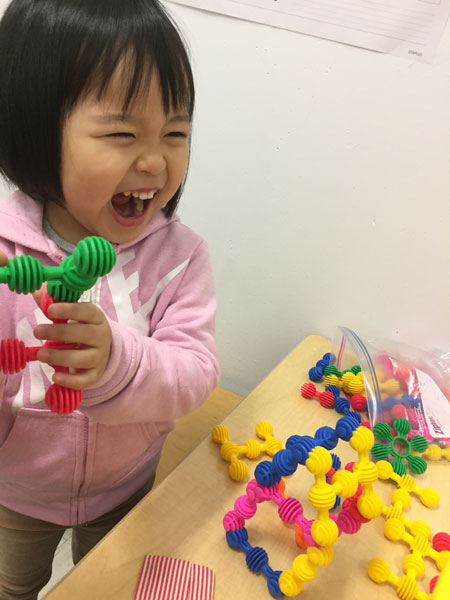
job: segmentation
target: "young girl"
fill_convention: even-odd
[[[0,202],[0,265],[14,255],[31,254],[47,265],[57,265],[78,241],[89,235],[103,236],[115,246],[118,264],[77,303],[53,304],[48,315],[70,321],[56,325],[45,318],[31,295],[19,295],[0,284],[0,339],[17,338],[36,346],[39,340],[61,340],[79,344],[79,350],[42,349],[22,373],[6,376],[0,373],[0,599],[34,599],[49,579],[54,552],[66,527],[73,527],[72,553],[75,563],[150,490],[164,440],[178,418],[199,406],[219,381],[214,338],[215,296],[206,244],[174,215],[188,166],[190,130],[194,104],[194,85],[188,57],[179,33],[158,0],[12,0],[0,23],[0,170],[19,190]],[[63,417],[47,411],[43,395],[52,382],[84,391],[80,409]],[[68,373],[56,372],[49,365],[69,367]]]

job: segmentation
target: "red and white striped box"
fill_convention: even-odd
[[[198,565],[185,560],[161,556],[149,556],[145,557],[139,578],[134,600],[212,600],[214,593],[214,574],[212,570],[204,566]]]

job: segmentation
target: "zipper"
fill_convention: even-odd
[[[76,498],[76,502],[77,522],[83,526],[88,526],[88,523],[80,523],[80,514],[81,510],[80,506],[82,495],[82,491],[86,481],[88,457],[89,435],[89,421],[88,417],[84,417],[83,424],[83,432],[84,452],[82,470],[82,474]],[[99,306],[99,300],[100,282],[98,279],[93,287],[83,293],[78,302],[89,302]],[[84,508],[83,513],[84,519],[86,517]]]
[[[89,422],[87,417],[84,417],[83,422],[83,446],[84,454],[83,459],[82,472],[78,489],[76,497],[76,511],[77,523],[80,523],[80,509],[81,491],[84,485],[86,480],[87,460],[88,448],[89,426]]]
[[[365,365],[361,365],[362,371],[366,373],[366,377],[368,377],[373,392],[376,410],[373,416],[373,422],[377,422],[379,420],[384,421],[384,416],[382,408],[381,396],[374,365],[370,355],[365,345],[356,333],[347,327],[340,327],[344,335],[339,352],[338,363],[339,366],[345,344],[345,339],[348,339],[353,350],[357,356],[362,356],[365,361]]]

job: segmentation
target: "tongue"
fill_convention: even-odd
[[[134,202],[131,197],[127,197],[122,194],[116,194],[112,199],[112,204],[114,209],[122,216],[126,217],[130,217],[135,216],[135,206]]]

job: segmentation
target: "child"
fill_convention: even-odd
[[[19,295],[0,284],[0,339],[17,338],[36,346],[39,340],[60,340],[80,344],[79,350],[43,349],[22,373],[6,376],[0,373],[0,599],[34,599],[50,578],[53,555],[66,527],[73,527],[72,548],[75,563],[151,489],[163,442],[177,419],[198,407],[219,381],[214,338],[215,296],[206,244],[174,215],[188,167],[190,132],[194,103],[194,85],[188,57],[179,33],[158,0],[12,0],[0,23],[0,171],[19,190],[0,202],[0,238],[1,264],[14,255],[31,254],[47,265],[57,265],[78,241],[89,235],[101,235],[112,243],[117,253],[117,265],[75,304],[54,304],[48,314],[71,322],[57,325],[45,318],[31,295]],[[52,382],[84,391],[80,409],[64,417],[47,411],[43,395]],[[56,373],[49,365],[66,366],[70,371]]]

